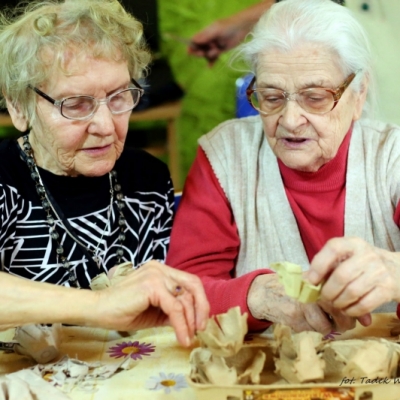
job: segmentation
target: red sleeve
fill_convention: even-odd
[[[173,226],[170,245],[166,263],[177,268],[197,275],[202,279],[211,307],[211,315],[222,313],[235,306],[240,306],[242,312],[246,312],[249,316],[248,320],[249,330],[253,331],[265,329],[269,326],[268,322],[254,319],[249,312],[247,305],[247,293],[252,282],[258,275],[273,272],[269,270],[258,270],[236,278],[232,278],[240,242],[234,218],[228,201],[203,150],[199,148],[193,165],[188,175],[185,186]]]
[[[400,202],[399,202],[396,208],[393,218],[394,222],[396,223],[399,228],[400,226]],[[397,316],[400,320],[400,304],[398,304],[397,309]]]
[[[399,228],[400,226],[400,202],[399,202],[395,210],[395,212],[393,218],[394,222],[396,223]]]

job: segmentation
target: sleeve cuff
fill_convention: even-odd
[[[260,269],[235,278],[235,279],[215,281],[213,278],[203,279],[203,281],[211,307],[211,316],[225,312],[231,308],[236,306],[240,307],[241,313],[247,313],[248,317],[247,319],[249,332],[262,331],[268,328],[272,322],[255,319],[251,314],[247,303],[248,291],[254,279],[261,274],[275,273],[271,270],[267,269]]]

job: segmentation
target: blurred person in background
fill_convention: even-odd
[[[397,72],[400,68],[400,36],[397,26],[397,17],[400,12],[400,2],[385,2],[378,0],[361,1],[355,0],[332,0],[349,8],[367,32],[375,54],[374,67],[378,84],[378,95],[381,100],[379,107],[375,112],[380,119],[400,125],[400,115],[397,110],[400,102],[400,79]],[[237,46],[242,42],[262,13],[266,11],[276,1],[270,0],[265,0],[225,18],[219,18],[192,36],[188,50],[189,54],[205,58],[211,67],[223,53]]]

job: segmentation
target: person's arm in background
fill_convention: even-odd
[[[191,44],[188,49],[189,53],[201,57],[205,57],[211,66],[223,52],[231,49],[238,45],[246,36],[262,14],[274,4],[276,0],[264,0],[259,3],[247,8],[242,11],[227,18],[217,20],[196,34],[191,39]]]
[[[209,313],[209,306],[199,278],[182,272],[155,261],[151,261],[133,271],[122,280],[103,290],[96,291],[71,288],[19,278],[0,271],[1,294],[0,329],[6,329],[29,324],[40,324],[63,323],[75,325],[98,327],[126,331],[170,324],[175,330],[177,338],[182,345],[189,346],[196,330],[205,328]]]

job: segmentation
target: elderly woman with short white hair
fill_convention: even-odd
[[[297,331],[314,330],[326,333],[332,330],[345,330],[353,327],[357,317],[362,324],[369,325],[373,310],[396,310],[394,302],[400,302],[400,127],[372,120],[373,87],[372,56],[364,30],[348,9],[329,0],[286,0],[272,6],[261,18],[238,53],[250,63],[254,78],[247,90],[249,101],[260,112],[257,116],[227,121],[199,140],[198,154],[188,178],[172,233],[171,245],[167,260],[170,265],[202,277],[213,315],[237,305],[247,313],[250,330],[262,329],[275,322],[287,324]],[[287,296],[270,265],[284,260],[301,265],[308,280],[314,284],[324,282],[319,303],[303,304]]]

